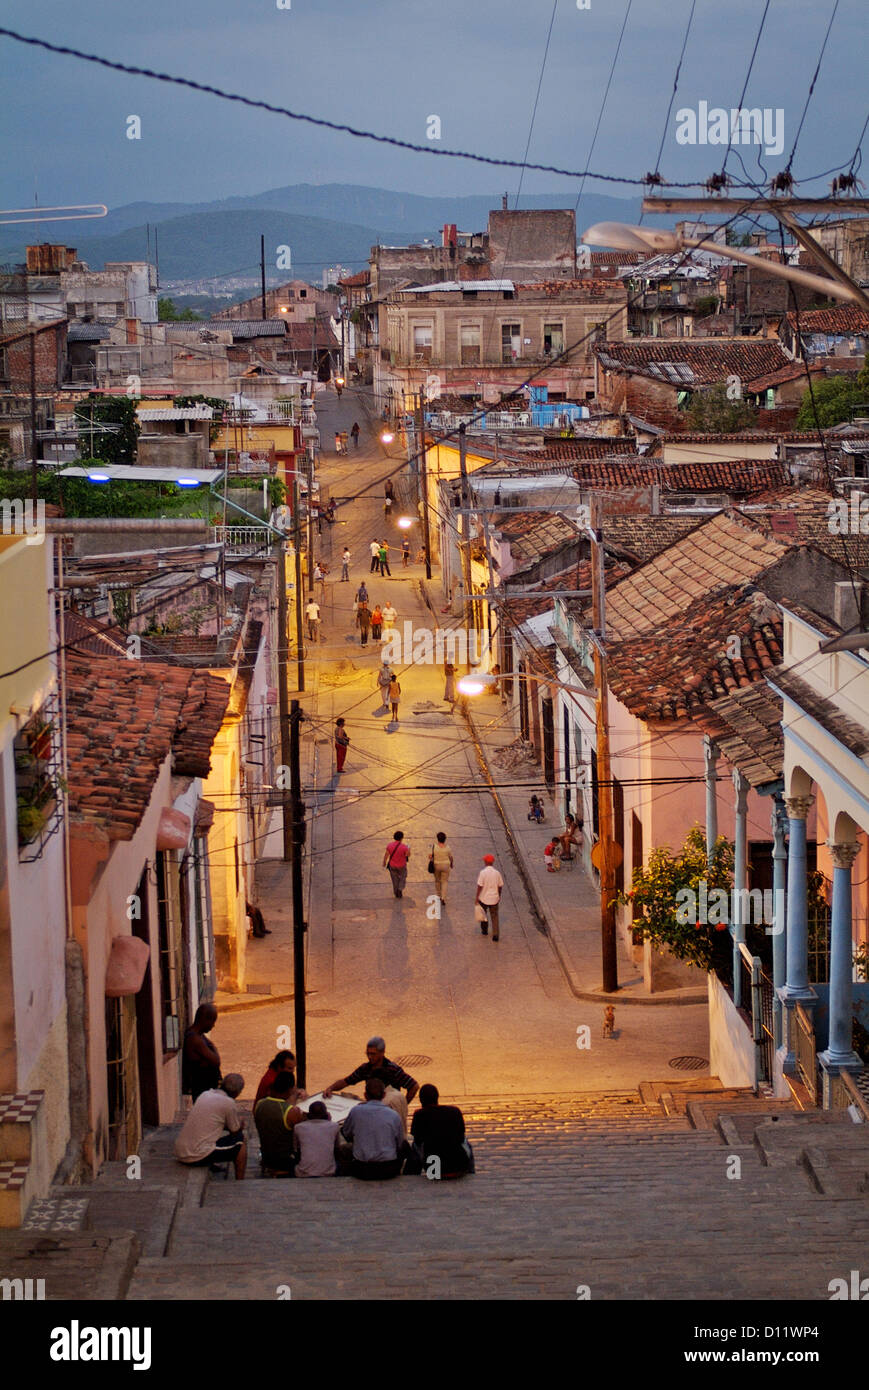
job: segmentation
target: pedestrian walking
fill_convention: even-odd
[[[350,432],[355,448],[358,449],[359,445],[360,427],[358,422],[354,421]]]
[[[390,500],[390,502],[394,500],[394,486],[391,479],[387,479],[385,483],[384,492],[385,498]]]
[[[391,516],[392,512],[393,498],[390,496],[386,496],[384,502],[384,520],[388,521]]]
[[[371,613],[371,624],[373,641],[380,641],[381,637],[383,622],[383,614],[379,604],[376,603]]]
[[[381,667],[377,677],[377,685],[379,689],[381,697],[383,710],[387,710],[389,706],[389,691],[393,678],[394,678],[388,663],[384,662]]]
[[[429,863],[430,871],[434,874],[435,884],[435,892],[442,904],[446,904],[445,893],[451,870],[454,866],[454,861],[452,853],[447,843],[447,838],[445,832],[438,832],[431,853]]]
[[[445,683],[444,702],[450,702],[453,707],[457,700],[455,665],[451,662],[446,662],[444,667],[445,679]]]
[[[373,540],[370,544],[370,551],[371,559],[370,572],[373,573],[377,572],[380,563],[379,558],[380,550],[381,546],[379,540]]]
[[[384,853],[383,866],[388,867],[393,887],[394,897],[402,898],[407,876],[407,866],[410,856],[410,849],[404,842],[404,832],[399,830],[395,832]]]
[[[328,571],[325,565],[316,562],[314,572],[314,583],[320,587],[321,598],[325,599],[325,579]]]
[[[325,509],[324,515],[326,520],[330,526],[334,524],[335,517],[336,505],[334,501],[330,499]]]
[[[383,624],[385,633],[389,633],[393,629],[397,615],[397,612],[390,601],[382,609]]]
[[[369,597],[366,585],[363,579],[355,595],[355,602],[358,606],[359,603],[368,603]]]
[[[388,545],[386,539],[380,542],[378,549],[378,562],[381,576],[387,575],[391,578],[391,571],[389,566],[388,553]]]
[[[336,769],[338,773],[342,772],[350,739],[346,731],[344,718],[340,717],[336,721],[334,737],[336,757]]]
[[[503,886],[503,877],[494,867],[494,855],[486,854],[483,859],[484,867],[478,876],[475,903],[475,915],[480,924],[481,933],[488,936],[488,926],[491,921],[493,941],[499,941],[499,907]]]
[[[342,451],[341,442],[341,432],[336,430],[335,433],[335,448],[336,454],[340,455]]]
[[[366,602],[360,602],[357,608],[356,615],[356,624],[359,628],[361,646],[365,647],[368,643],[371,621],[371,613]]]
[[[349,549],[345,547],[342,554],[342,567],[341,582],[349,582],[349,566],[351,555]]]
[[[389,697],[391,709],[391,718],[392,722],[398,722],[399,703],[401,692],[400,682],[393,676],[389,688]]]
[[[308,602],[305,612],[308,628],[309,640],[313,643],[318,642],[318,638],[320,619],[320,606],[312,597]]]
[[[410,561],[410,543],[408,538],[404,537],[402,541],[401,548],[402,562],[403,568],[408,568]]]

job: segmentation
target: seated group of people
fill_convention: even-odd
[[[267,1177],[324,1177],[348,1174],[366,1180],[390,1179],[403,1173],[450,1179],[474,1171],[473,1153],[465,1137],[464,1119],[458,1106],[440,1105],[436,1086],[419,1084],[385,1055],[385,1041],[377,1036],[366,1045],[367,1061],[347,1076],[336,1081],[304,1110],[298,1103],[308,1098],[296,1085],[295,1058],[289,1049],[278,1052],[260,1081],[254,1101],[253,1115],[260,1142],[262,1172]],[[245,1082],[234,1072],[221,1079],[210,1074],[196,1079],[208,1083],[199,1089],[175,1147],[176,1158],[188,1165],[210,1166],[233,1161],[237,1180],[245,1176],[247,1150],[243,1116],[235,1103]],[[334,1092],[362,1081],[365,1086],[365,1101],[354,1106],[341,1123],[331,1117],[326,1101]],[[185,1041],[185,1063],[202,1052],[195,1022]],[[419,1093],[420,1106],[407,1133],[408,1103]]]

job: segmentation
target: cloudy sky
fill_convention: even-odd
[[[4,26],[123,62],[192,78],[245,95],[426,145],[427,117],[441,117],[441,146],[522,160],[553,7],[551,0],[292,0],[203,0],[84,0],[65,11],[53,0],[5,0]],[[3,207],[99,202],[115,207],[131,201],[203,201],[301,182],[349,182],[422,193],[516,192],[520,173],[394,150],[137,77],[123,75],[0,38]],[[691,0],[634,0],[590,167],[635,178],[654,167]],[[576,170],[584,167],[628,0],[594,0],[582,11],[575,0],[558,0],[528,158]],[[722,150],[676,143],[677,109],[737,105],[763,8],[763,0],[698,0],[661,160],[661,171],[674,181],[705,177],[720,166]],[[851,160],[866,114],[865,53],[866,0],[841,0],[794,163],[796,176],[806,178]],[[784,154],[763,159],[769,172],[783,167],[792,145],[834,0],[772,0],[745,105],[783,111]],[[526,172],[525,191],[563,191],[567,202],[579,191],[576,180]],[[752,178],[761,179],[755,147],[739,148]],[[125,138],[130,115],[141,117],[142,139]],[[588,189],[627,194],[629,188],[594,183]]]

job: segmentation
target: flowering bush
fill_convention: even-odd
[[[631,889],[616,900],[620,904],[630,906],[634,913],[634,928],[660,948],[668,948],[676,956],[705,970],[712,969],[723,941],[730,945],[725,923],[715,925],[692,921],[680,922],[677,918],[677,895],[681,889],[691,889],[698,897],[700,881],[705,880],[708,894],[715,889],[725,889],[729,896],[733,881],[733,845],[722,835],[715,842],[711,863],[707,861],[705,834],[699,825],[689,831],[681,851],[674,855],[668,846],[659,846],[651,851],[647,866],[633,870]]]

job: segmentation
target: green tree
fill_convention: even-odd
[[[137,417],[138,400],[128,397],[104,397],[92,392],[86,399],[77,406],[75,412],[82,443],[87,445],[92,457],[109,463],[132,464],[135,460],[140,429]]]
[[[170,297],[159,297],[158,302],[158,319],[162,322],[179,322],[202,321],[202,316],[189,307],[180,310]]]
[[[695,392],[686,411],[686,417],[692,430],[714,433],[730,433],[752,428],[757,424],[757,411],[742,399],[732,400],[727,397],[727,389],[723,383],[719,383],[708,390]]]
[[[818,425],[825,428],[849,421],[853,410],[869,401],[869,355],[863,367],[856,377],[837,375],[813,380],[811,393],[807,387],[803,395],[795,427],[799,430],[812,430]],[[814,395],[814,407],[812,401]]]
[[[666,948],[679,958],[709,971],[721,957],[722,942],[730,947],[730,938],[726,931],[726,923],[718,925],[691,920],[680,922],[677,915],[680,903],[677,895],[681,889],[691,889],[699,900],[701,879],[705,881],[707,894],[718,888],[731,892],[733,877],[733,846],[725,837],[719,836],[714,845],[712,862],[708,864],[704,830],[695,825],[689,832],[680,852],[673,854],[668,846],[655,847],[650,853],[647,866],[633,870],[631,889],[616,900],[634,910],[634,927],[659,948]]]

